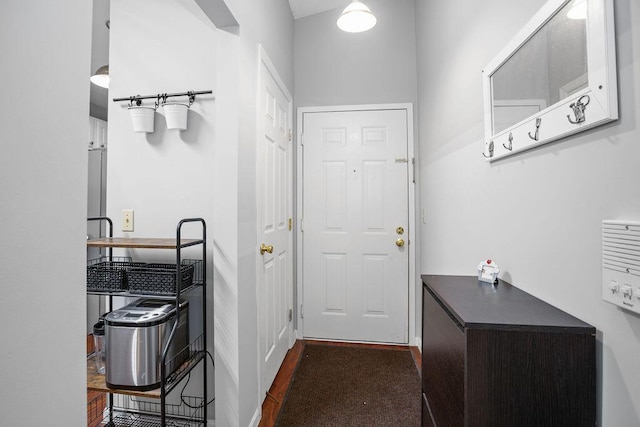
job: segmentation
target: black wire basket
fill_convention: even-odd
[[[103,257],[88,261],[87,270],[87,291],[96,292],[124,292],[128,290],[127,281],[127,273],[129,269],[136,267],[143,266],[145,263],[136,263],[132,262],[130,257],[115,257],[110,261]]]
[[[127,271],[128,290],[132,293],[138,293],[162,295],[173,295],[177,293],[177,264],[166,264],[148,263],[143,266],[132,268]],[[180,291],[193,285],[194,281],[194,263],[190,263],[186,261],[180,265],[181,280],[180,287]]]
[[[132,262],[130,257],[113,257],[110,261],[104,257],[88,261],[87,268],[87,292],[125,292],[158,295],[175,295],[177,291],[177,264]],[[181,276],[180,292],[193,285],[202,283],[202,260],[187,259],[182,261],[180,268]]]

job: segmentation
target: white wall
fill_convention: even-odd
[[[293,87],[293,21],[287,0],[254,1],[250,0],[228,0],[226,4],[240,26],[228,32],[217,30],[195,2],[182,0],[168,2],[112,0],[110,62],[112,81],[110,97],[192,90],[213,89],[215,98],[199,97],[189,113],[189,129],[182,133],[166,130],[162,113],[156,113],[156,133],[146,135],[132,133],[124,103],[109,105],[109,127],[108,214],[119,222],[121,209],[135,209],[136,236],[172,235],[177,219],[184,216],[202,216],[208,221],[210,250],[208,264],[215,281],[209,303],[215,338],[215,417],[217,426],[246,426],[258,418],[263,396],[258,396],[258,358],[256,282],[257,230],[256,179],[256,124],[258,44],[262,44],[288,86]]]
[[[237,53],[237,88],[237,163],[226,162],[225,169],[237,176],[237,216],[235,220],[237,253],[236,268],[220,272],[220,276],[226,275],[226,281],[216,284],[216,291],[226,288],[225,297],[230,299],[237,298],[237,303],[223,306],[216,301],[216,310],[225,311],[225,322],[232,328],[227,328],[222,324],[216,324],[217,354],[221,360],[235,359],[237,363],[233,370],[224,373],[228,381],[237,381],[234,385],[221,377],[216,377],[216,389],[233,391],[227,400],[216,401],[216,423],[225,426],[246,426],[258,421],[264,396],[258,396],[259,376],[256,283],[258,247],[256,152],[257,143],[256,139],[258,56],[258,45],[261,44],[274,64],[285,84],[290,90],[293,86],[293,20],[287,0],[269,0],[257,2],[253,0],[227,0],[227,4],[239,24],[237,44],[233,47]],[[218,347],[219,337],[224,334],[229,342],[237,342],[237,348]],[[226,185],[220,181],[215,187]]]
[[[201,216],[210,221],[213,210],[213,156],[215,144],[216,105],[215,91],[213,95],[198,95],[188,114],[188,130],[167,130],[164,111],[159,107],[155,114],[155,131],[151,133],[133,133],[126,102],[109,102],[109,144],[107,214],[114,219],[116,232],[121,230],[121,209],[135,209],[135,230],[131,237],[173,236],[178,220],[185,217]],[[111,4],[110,98],[201,90],[214,90],[216,82],[216,30],[193,2],[185,0],[167,2],[161,7],[151,0],[133,2],[114,0]],[[143,105],[153,106],[155,99],[143,100]],[[186,101],[186,97],[168,99],[172,101]]]
[[[215,263],[214,290],[214,309],[216,377],[215,387],[219,392],[216,401],[216,425],[237,425],[239,393],[239,339],[240,335],[238,313],[238,245],[237,241],[238,227],[238,162],[239,102],[238,98],[239,88],[239,42],[237,36],[221,31],[218,34],[218,54],[225,61],[219,61],[216,88],[217,107],[216,112],[217,117],[225,119],[219,121],[216,131],[216,140],[221,142],[215,148],[213,163],[215,204],[214,215],[214,259]],[[228,421],[235,419],[235,424]]]
[[[601,220],[606,219],[640,219],[640,187],[638,111],[640,107],[640,90],[636,81],[640,71],[640,58],[635,41],[640,38],[640,4],[632,0],[616,0],[616,36],[618,63],[620,118],[617,122],[490,164],[482,158],[483,136],[482,69],[542,5],[544,1],[516,2],[508,0],[441,2],[416,0],[421,150],[421,199],[427,215],[422,234],[422,273],[474,275],[478,261],[491,256],[500,265],[502,277],[515,285],[595,326],[598,331],[598,374],[599,426],[640,426],[640,371],[636,368],[640,349],[640,317],[621,310],[601,300]]]
[[[214,154],[217,145],[218,101],[215,97],[217,81],[217,31],[195,3],[188,0],[164,2],[160,5],[152,0],[141,1],[113,0],[111,4],[110,72],[111,76],[109,111],[109,125],[107,204],[107,215],[114,220],[115,235],[129,235],[133,237],[174,237],[178,220],[189,217],[203,217],[207,223],[207,271],[208,285],[207,306],[213,308],[213,260],[212,242],[217,228],[213,221],[215,201],[213,188],[214,176]],[[133,133],[126,102],[112,103],[111,98],[138,94],[143,95],[184,92],[190,90],[214,90],[214,95],[198,95],[188,114],[188,129],[184,131],[168,130],[162,107],[155,112],[155,133]],[[175,263],[175,251],[134,250],[128,253],[138,260],[160,260]],[[134,209],[134,233],[121,233],[121,213],[123,209]],[[201,231],[199,224],[183,226],[184,237],[201,237]],[[213,318],[211,308],[208,313],[208,350],[213,353]],[[183,257],[200,258],[202,247],[195,247],[183,252]],[[209,364],[209,398],[214,396],[213,370]],[[208,417],[214,418],[214,406],[210,404]],[[145,100],[142,105],[153,105],[156,100]],[[189,301],[195,305],[201,303],[197,298]],[[186,97],[168,99],[186,101]],[[197,319],[190,317],[190,321],[196,323]],[[194,392],[201,393],[199,386]]]
[[[417,92],[414,5],[414,0],[368,0],[367,5],[377,17],[377,25],[371,30],[361,33],[346,33],[337,27],[336,22],[343,8],[337,9],[295,20],[295,107],[331,105],[415,102]]]
[[[2,95],[0,102],[0,240],[0,271],[3,279],[0,288],[0,396],[0,426],[43,425],[61,423],[80,426],[86,424],[85,256],[86,252],[87,168],[91,19],[91,3],[63,0],[58,2],[6,0],[0,3],[0,76]]]

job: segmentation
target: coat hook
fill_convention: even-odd
[[[513,137],[512,132],[510,132],[508,140],[509,140],[509,144],[508,146],[503,143],[503,147],[508,150],[511,151],[512,151],[513,147],[512,146]]]
[[[491,141],[489,143],[489,155],[487,156],[484,151],[483,153],[482,153],[485,158],[491,158],[493,157],[494,149],[494,143],[495,142]]]
[[[138,95],[134,96],[130,96],[129,99],[129,107],[136,106],[140,106],[142,102]]]
[[[538,141],[539,137],[539,130],[541,123],[542,119],[543,118],[540,117],[536,118],[536,122],[535,126],[536,128],[535,133],[532,137],[531,132],[528,132],[529,137],[534,140],[537,141]]]
[[[167,94],[165,93],[163,94],[158,94],[156,100],[155,105],[155,109],[156,109],[162,104],[166,103],[167,98]]]
[[[578,99],[575,103],[572,103],[568,106],[573,110],[575,117],[575,121],[567,114],[567,118],[571,124],[576,124],[583,123],[586,119],[584,112],[586,108],[590,101],[590,97],[588,95],[584,95]],[[583,99],[586,99],[586,102],[583,102]]]

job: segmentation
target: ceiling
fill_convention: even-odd
[[[344,8],[349,4],[350,0],[288,0],[294,17],[296,19],[338,8]]]

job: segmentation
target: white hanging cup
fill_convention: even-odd
[[[187,130],[187,121],[189,106],[190,105],[182,103],[174,102],[166,102],[162,104],[165,115],[167,129]]]
[[[154,118],[155,108],[147,106],[137,106],[133,105],[128,107],[129,113],[131,119],[132,125],[134,132],[143,132],[150,133],[154,132]]]

